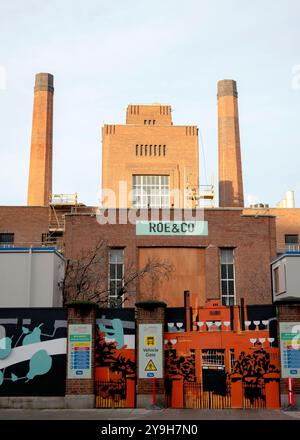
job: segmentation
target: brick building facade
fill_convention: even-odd
[[[23,247],[38,246],[42,243],[43,235],[48,233],[49,227],[49,208],[41,206],[27,207],[29,206],[0,206],[0,234],[2,234],[2,239],[0,239],[5,245],[5,237],[10,236],[12,241],[11,245],[15,247]]]
[[[245,208],[244,211],[245,214],[256,215],[273,215],[276,219],[276,231],[277,253],[283,253],[287,250],[299,250],[300,226],[300,208]],[[288,237],[292,236],[294,237],[294,242],[295,246],[290,249],[285,245],[288,245]]]
[[[194,339],[195,346],[185,346],[187,362],[197,362],[195,380],[202,380],[206,373],[202,371],[203,360],[214,357],[226,359],[226,373],[232,375],[236,364],[240,399],[243,395],[242,370],[244,350],[249,351],[248,358],[255,363],[259,357],[267,357],[266,348],[276,361],[265,370],[265,386],[275,387],[279,384],[278,339],[271,331],[271,322],[277,319],[273,315],[272,297],[270,263],[278,254],[298,245],[300,230],[300,209],[270,208],[244,208],[244,201],[236,83],[231,80],[220,81],[218,85],[219,161],[219,208],[195,209],[199,202],[198,128],[190,125],[173,125],[170,106],[157,104],[147,105],[128,105],[125,125],[104,125],[102,132],[103,147],[102,160],[102,189],[109,192],[104,194],[103,207],[116,218],[116,222],[100,224],[98,208],[93,207],[65,205],[58,207],[52,204],[52,157],[53,77],[49,74],[38,74],[36,80],[27,207],[0,207],[0,246],[29,247],[57,242],[67,259],[76,260],[102,242],[104,253],[101,275],[106,309],[118,314],[122,307],[128,309],[150,300],[166,304],[167,309],[159,312],[157,317],[141,310],[136,323],[157,322],[164,324],[164,313],[172,308],[177,318],[184,311],[191,325],[182,329]],[[171,265],[171,276],[160,279],[150,274],[123,288],[124,279],[129,272],[140,273],[151,259]],[[137,232],[141,219],[149,226],[151,220],[151,208],[157,208],[158,216],[155,221],[164,229],[167,222],[168,231],[156,230],[154,234]],[[89,383],[72,381],[67,382],[67,393],[92,395],[94,386],[92,379]],[[299,321],[298,304],[279,307],[279,320]],[[179,221],[185,209],[195,218],[196,211],[201,213],[202,232],[187,234],[190,223],[196,229],[198,220]],[[150,379],[138,379],[138,392],[147,394],[151,392]],[[180,337],[165,329],[166,344],[179,343]],[[170,224],[178,222],[186,228],[179,234],[170,232]],[[184,291],[190,291],[191,317],[184,301]],[[75,311],[69,310],[69,322],[81,322]],[[101,374],[111,374],[107,365],[100,365]],[[212,313],[207,320],[199,321],[198,314]],[[162,379],[157,389],[163,395],[164,385]],[[128,206],[135,221],[128,221]],[[96,315],[93,310],[89,323],[94,323]],[[165,222],[164,210],[168,211],[170,218]],[[126,319],[125,323],[135,329],[132,322]],[[282,392],[286,393],[285,382],[282,382]],[[229,340],[222,346],[222,336]],[[233,352],[238,344],[239,351]],[[99,331],[93,327],[93,334]],[[112,310],[117,305],[118,311]]]
[[[102,189],[111,191],[116,195],[115,199],[103,198],[104,206],[111,208],[116,206],[122,208],[131,207],[134,202],[134,195],[128,196],[133,190],[135,176],[162,176],[168,178],[168,191],[173,192],[168,200],[171,207],[182,208],[186,202],[184,196],[187,186],[198,187],[198,129],[194,126],[184,126],[172,125],[171,106],[154,105],[129,105],[127,109],[126,125],[104,125],[102,132]],[[143,208],[149,204],[153,206],[153,200],[145,200]],[[179,196],[175,191],[180,191]],[[123,185],[119,187],[121,181]]]
[[[235,284],[236,300],[238,304],[243,297],[248,304],[266,304],[271,303],[271,285],[269,265],[270,261],[276,254],[275,225],[275,218],[271,216],[256,216],[243,215],[243,210],[236,208],[230,209],[205,209],[204,220],[208,222],[208,236],[136,236],[136,224],[110,224],[102,225],[97,222],[96,215],[87,214],[73,215],[66,215],[65,249],[66,257],[75,258],[83,251],[93,249],[100,240],[104,240],[108,249],[124,249],[125,274],[127,264],[137,269],[145,264],[148,258],[154,257],[171,262],[175,269],[171,279],[165,282],[155,292],[155,298],[163,301],[173,307],[183,307],[183,290],[191,290],[194,300],[199,305],[204,305],[207,300],[220,298],[220,249],[233,249],[235,261]],[[138,300],[145,299],[147,292],[141,292],[138,296],[133,292],[127,296],[126,306],[131,307]],[[148,215],[146,210],[143,215]]]

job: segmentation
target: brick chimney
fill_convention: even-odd
[[[33,116],[31,144],[30,163],[28,186],[28,193],[27,204],[30,206],[45,206],[49,204],[49,199],[52,192],[52,151],[53,129],[53,96],[54,92],[53,81],[53,75],[48,73],[38,73],[35,78]]]
[[[244,207],[242,170],[240,144],[238,106],[238,97],[236,81],[232,80],[222,80],[218,82],[218,131],[219,153],[219,207]]]

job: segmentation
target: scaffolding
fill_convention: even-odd
[[[65,229],[65,215],[71,213],[76,213],[79,206],[78,199],[77,192],[72,194],[51,194],[49,201],[49,212],[48,233],[43,234],[43,242],[47,245],[52,245],[56,246],[63,251],[64,247],[64,240],[63,240]]]
[[[209,185],[205,185],[193,186],[188,184],[187,187],[187,196],[188,200],[191,200],[194,207],[199,208],[214,208],[215,204],[214,205],[215,195],[214,186],[213,182]]]

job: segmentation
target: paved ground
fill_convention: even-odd
[[[300,411],[293,411],[285,412],[278,410],[218,410],[164,409],[157,410],[135,409],[118,409],[72,410],[67,410],[63,409],[57,410],[32,410],[0,409],[0,420],[175,420],[179,421],[186,420],[291,420],[296,419],[300,420]]]

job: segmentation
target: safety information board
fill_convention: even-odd
[[[162,335],[163,331],[162,324],[139,324],[139,378],[163,378],[163,361],[162,363],[163,355]]]
[[[300,378],[300,322],[282,322],[279,324],[280,332],[280,338],[281,360],[281,378]]]
[[[92,324],[72,324],[68,326],[68,378],[75,378],[84,379],[91,378],[91,354],[92,332]]]

